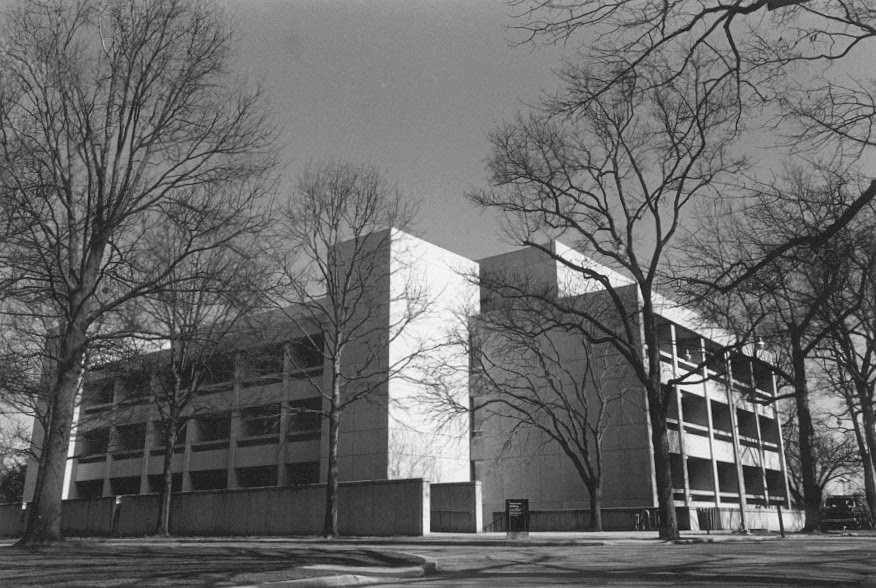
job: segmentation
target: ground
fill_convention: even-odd
[[[876,586],[876,534],[830,534],[809,536],[795,535],[783,540],[775,536],[687,535],[681,543],[664,542],[647,533],[535,534],[529,539],[506,543],[501,535],[453,536],[384,540],[351,540],[336,542],[282,539],[101,540],[71,541],[57,547],[26,551],[11,547],[11,540],[0,549],[0,586],[86,587],[151,586],[307,586],[376,583],[382,586],[434,587],[575,585],[586,586]]]

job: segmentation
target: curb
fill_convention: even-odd
[[[386,581],[378,577],[348,574],[298,579],[291,580],[272,582],[264,584],[258,584],[239,586],[233,588],[266,588],[290,586],[297,587],[338,587],[351,586],[376,585]]]
[[[755,543],[771,541],[779,541],[784,540],[780,537],[744,537],[746,538],[728,539],[700,538],[686,538],[676,539],[668,542],[678,545],[707,544],[728,543]]]
[[[372,541],[364,539],[361,540],[348,540],[334,541],[327,544],[354,545],[358,543],[365,543],[369,545],[391,546],[401,544],[408,548],[414,546],[443,546],[488,547],[496,546],[503,547],[536,547],[569,546],[599,547],[611,544],[612,542],[583,540],[532,540],[528,539],[508,540],[502,539],[492,540],[488,539],[482,540],[420,540],[407,542],[403,541]]]
[[[405,558],[420,561],[419,565],[392,568],[388,567],[331,565],[325,564],[303,566],[299,569],[326,572],[346,572],[330,575],[277,581],[261,584],[238,586],[234,588],[279,588],[287,586],[296,587],[336,587],[374,585],[382,584],[392,580],[407,578],[417,578],[436,573],[437,567],[437,561],[428,558],[402,553]]]

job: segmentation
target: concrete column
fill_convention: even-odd
[[[287,441],[289,413],[289,405],[292,393],[292,381],[289,375],[292,366],[290,358],[291,350],[291,343],[287,341],[284,345],[284,357],[282,379],[283,393],[280,410],[279,442],[278,459],[278,485],[285,485],[288,475],[288,464],[290,459],[289,448]]]
[[[765,459],[765,452],[763,444],[762,430],[760,424],[760,416],[758,412],[758,407],[755,410],[755,416],[758,444],[758,448],[760,459],[760,469],[763,486],[763,493],[766,507],[770,507],[768,481],[766,476]]]
[[[790,490],[788,480],[787,466],[785,454],[783,437],[781,429],[781,422],[779,419],[778,410],[775,402],[772,402],[771,407],[772,416],[776,421],[779,428],[778,443],[778,450],[781,469],[784,485],[785,496],[783,502],[783,508],[790,509]],[[771,374],[771,390],[769,390],[771,397],[775,399],[777,392],[776,379],[774,374]]]
[[[227,469],[228,467],[227,478],[227,483],[226,488],[233,489],[238,487],[236,470],[237,460],[236,456],[237,448],[237,440],[240,436],[241,420],[239,408],[232,408],[230,416],[229,439]]]
[[[150,458],[151,443],[154,427],[151,409],[147,416],[145,425],[143,450],[141,458],[141,477],[139,494],[144,494],[149,492],[148,473]]]
[[[241,358],[241,354],[238,350],[234,355],[234,365],[232,387],[232,395],[231,400],[232,404],[229,408],[230,415],[228,449],[226,484],[226,489],[233,489],[238,487],[237,481],[236,468],[237,463],[236,454],[236,440],[240,437],[239,433],[240,425],[240,409],[241,381],[243,377],[243,368]]]
[[[683,473],[684,497],[685,506],[690,508],[690,484],[688,471],[687,456],[685,449],[685,439],[683,406],[681,397],[682,393],[678,386],[673,385],[678,416],[678,424],[679,448]],[[674,324],[670,323],[671,349],[673,378],[679,378],[677,345],[676,344],[676,329]]]
[[[704,366],[702,374],[703,378],[703,388],[708,424],[708,437],[710,461],[713,483],[713,494],[716,507],[720,507],[721,503],[720,496],[720,488],[717,464],[714,447],[714,420],[711,407],[711,401],[708,384],[708,368]],[[701,357],[706,358],[706,349],[704,340],[700,338],[701,346]]]
[[[102,491],[102,496],[110,496],[112,493],[110,478],[111,460],[110,454],[108,452],[105,457],[104,464],[105,464],[104,471]]]
[[[181,492],[190,492],[192,488],[190,472],[191,454],[191,443],[194,439],[196,423],[196,419],[189,419],[185,429],[186,436],[184,448],[181,482]]]

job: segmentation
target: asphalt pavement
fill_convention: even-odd
[[[170,586],[249,587],[386,585],[390,586],[615,586],[713,585],[730,586],[876,586],[876,533],[791,535],[785,540],[776,534],[684,533],[679,541],[661,541],[655,532],[533,533],[526,539],[508,540],[504,533],[467,534],[434,534],[423,537],[321,539],[277,537],[222,538],[218,537],[69,540],[60,545],[24,550],[13,547],[13,540],[0,543],[0,586],[56,588]]]

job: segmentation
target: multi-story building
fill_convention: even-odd
[[[674,382],[668,420],[674,498],[681,524],[697,526],[697,509],[711,509],[709,525],[720,524],[725,528],[778,528],[779,506],[789,509],[785,462],[775,400],[775,383],[766,352],[749,346],[747,354],[734,348],[728,334],[704,324],[694,313],[658,296],[654,299],[659,316],[658,335],[664,382]],[[532,427],[520,426],[521,418],[490,409],[474,416],[472,454],[476,476],[483,484],[485,521],[503,510],[506,497],[528,498],[530,509],[539,511],[556,528],[584,528],[589,522],[583,511],[590,509],[588,489],[560,445]],[[651,431],[646,394],[630,366],[610,345],[597,345],[591,361],[599,361],[603,371],[601,385],[603,400],[614,401],[606,410],[602,443],[604,482],[602,490],[605,528],[630,526],[636,521],[654,524],[657,499]],[[482,313],[475,325],[503,324],[494,315],[509,312],[495,283],[516,282],[515,291],[545,292],[566,299],[565,306],[605,310],[604,324],[613,324],[610,314],[619,312],[602,288],[584,280],[555,256],[567,257],[573,266],[598,264],[559,243],[552,243],[552,257],[532,247],[481,260],[481,281],[494,284],[489,293],[482,295]],[[583,378],[582,346],[564,328],[556,327],[541,336],[550,340],[550,350],[565,376]],[[635,324],[641,294],[631,281],[608,268],[602,268]],[[501,394],[501,377],[518,378],[519,366],[503,366],[501,357],[489,360],[495,372],[487,391],[472,390],[477,405],[478,394]],[[559,395],[537,379],[526,382],[545,404],[558,403]],[[591,420],[601,402],[590,388],[582,402],[589,403]],[[574,394],[566,394],[561,401],[575,403]],[[493,345],[507,353],[493,337]],[[582,414],[582,406],[570,408]]]
[[[398,230],[374,240],[378,248],[369,254],[367,321],[371,323],[343,358],[348,365],[369,361],[368,373],[376,374],[376,390],[343,410],[339,446],[339,481],[399,479],[421,477],[438,482],[467,481],[470,467],[465,415],[452,419],[450,428],[425,414],[416,375],[464,350],[461,346],[440,345],[440,355],[422,353],[447,339],[446,332],[455,324],[447,318],[477,305],[477,286],[469,279],[477,270],[476,263]],[[186,410],[189,420],[173,453],[174,490],[189,491],[326,482],[328,451],[327,424],[318,412],[326,408],[329,380],[322,354],[314,351],[313,345],[320,340],[319,329],[305,326],[314,322],[294,307],[250,317],[213,358],[196,399]],[[163,466],[162,426],[149,390],[156,385],[155,374],[127,373],[112,366],[92,371],[85,380],[69,455],[63,497],[78,498],[159,492]],[[399,294],[414,290],[422,299],[422,309],[400,321],[398,317],[406,311]],[[37,467],[29,467],[25,497],[32,495]],[[406,366],[386,376],[389,366]],[[408,366],[403,358],[418,355]]]
[[[422,353],[409,372],[389,376],[368,399],[353,404],[342,414],[338,470],[342,481],[424,478],[432,482],[480,481],[485,519],[488,523],[507,498],[528,498],[531,510],[555,513],[555,528],[585,528],[589,493],[569,460],[555,443],[531,431],[509,442],[514,424],[495,414],[435,415],[437,402],[425,402],[427,373],[442,373],[458,407],[481,394],[476,375],[468,376],[464,339],[448,335],[470,316],[472,326],[501,310],[504,301],[493,290],[480,291],[474,278],[521,271],[534,284],[548,286],[555,295],[593,306],[606,294],[562,264],[531,247],[475,262],[395,230],[381,252],[387,271],[369,275],[380,309],[369,318],[379,324],[367,346],[382,349],[379,371],[418,349]],[[328,381],[322,356],[312,349],[319,330],[304,332],[293,308],[255,316],[214,360],[192,416],[174,451],[174,489],[182,491],[323,483],[327,473],[328,438],[326,423],[315,411],[325,408]],[[775,384],[765,355],[728,354],[722,370],[701,360],[726,343],[726,336],[703,325],[694,314],[659,298],[659,340],[666,381],[697,372],[675,386],[668,420],[675,505],[691,515],[680,520],[696,526],[696,508],[718,509],[725,528],[738,527],[743,512],[748,527],[776,527],[776,506],[789,507],[781,435],[774,402]],[[142,376],[98,369],[87,377],[69,454],[64,496],[78,498],[157,492],[161,488],[162,456],[161,425]],[[603,448],[605,480],[603,492],[606,528],[632,528],[637,513],[657,508],[651,432],[645,394],[628,364],[608,356],[613,367],[610,385],[623,402],[607,421]],[[398,294],[412,283],[430,300],[428,308],[407,325],[403,336],[390,334],[393,317],[400,313]],[[638,290],[623,275],[604,269],[634,315],[640,303]],[[582,363],[574,345],[564,343],[561,335],[550,335],[570,367]],[[578,263],[597,264],[558,243],[554,250]],[[36,467],[29,468],[26,496],[32,493]],[[462,374],[447,368],[462,365]]]

